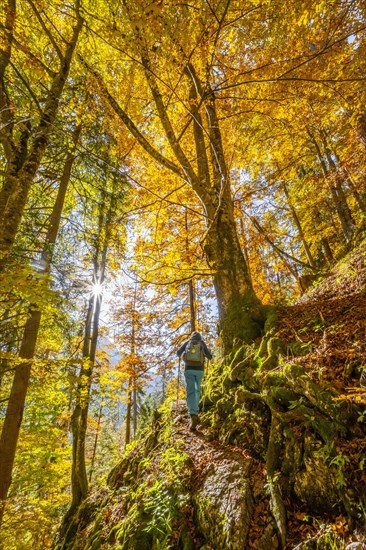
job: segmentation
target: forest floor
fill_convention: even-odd
[[[276,334],[286,343],[297,342],[304,351],[302,356],[288,356],[283,358],[284,362],[298,363],[307,369],[309,375],[318,383],[337,392],[341,398],[354,402],[362,406],[366,404],[366,378],[362,380],[362,374],[366,375],[366,243],[341,262],[318,285],[310,289],[296,304],[278,308],[279,325]],[[202,425],[196,433],[189,432],[189,418],[184,401],[177,401],[172,411],[174,416],[173,437],[184,436],[185,447],[184,451],[190,455],[195,467],[194,482],[198,488],[210,468],[219,468],[223,460],[250,458],[245,449],[228,445],[221,445],[218,441],[210,439],[210,429]],[[286,548],[294,548],[299,542],[317,535],[321,529],[322,518],[310,517],[292,508],[288,502],[288,538]],[[256,548],[256,543],[268,521],[268,503],[259,500],[256,506],[247,548]],[[365,448],[365,437],[356,437],[351,440],[340,441],[340,451],[347,456],[363,453]],[[348,542],[356,539],[349,536],[346,518],[340,516],[333,519],[330,527]],[[266,482],[265,465],[252,458],[253,462],[252,472],[256,482],[261,486]],[[350,472],[356,482],[366,483],[366,471]]]
[[[353,395],[364,402],[366,390],[361,389],[360,378],[363,372],[365,377],[364,385],[366,389],[366,242],[347,257],[316,286],[303,295],[301,299],[293,305],[278,309],[279,327],[276,334],[285,342],[296,340],[304,349],[308,348],[308,353],[296,358],[287,357],[286,360],[299,363],[308,369],[310,375],[323,385],[331,387],[350,397]]]

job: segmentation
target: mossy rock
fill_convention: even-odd
[[[271,387],[273,386],[282,387],[286,385],[287,381],[286,377],[282,371],[274,371],[268,373],[263,380],[262,385],[262,389],[266,389]]]
[[[232,380],[230,376],[231,375],[228,375],[224,377],[222,384],[222,389],[223,393],[225,393],[229,391],[235,384]]]
[[[77,516],[77,520],[79,525],[79,529],[83,529],[87,525],[95,518],[98,511],[100,507],[99,503],[92,502],[87,498],[80,506]]]
[[[180,548],[183,550],[194,550],[196,549],[195,542],[188,528],[185,526],[184,528],[183,526],[181,537],[179,542],[180,544]]]
[[[200,405],[206,409],[207,408],[211,408],[216,405],[216,404],[222,397],[222,392],[215,388],[215,389],[208,388],[203,393]]]
[[[316,514],[325,515],[336,515],[342,512],[342,501],[337,484],[337,474],[335,466],[329,467],[326,460],[319,455],[320,441],[308,430],[303,439],[303,459],[301,467],[295,474],[294,479],[294,491],[298,499],[302,502],[306,509]]]
[[[304,367],[300,365],[290,363],[285,365],[284,364],[283,372],[287,379],[295,381],[300,378],[304,378],[308,379],[309,378],[307,373]]]
[[[271,333],[277,327],[278,323],[278,317],[275,309],[273,308],[269,308],[266,312],[266,319],[264,325],[264,330],[265,334]]]
[[[275,386],[270,388],[269,392],[273,399],[277,403],[283,407],[288,408],[292,403],[298,399],[298,394],[291,390],[287,388],[282,386],[278,387],[279,386]]]
[[[235,391],[234,398],[235,405],[240,407],[244,404],[250,404],[254,401],[258,401],[262,402],[262,398],[258,394],[254,394],[248,390],[244,389],[243,387],[240,387]]]
[[[130,453],[126,456],[112,469],[107,478],[107,485],[112,489],[118,489],[119,487],[127,485],[135,479],[140,459],[143,455],[144,451],[143,441],[142,441],[132,449]]]
[[[254,362],[258,364],[258,360],[267,356],[268,354],[268,344],[269,336],[267,335],[262,338],[256,354],[255,353]]]
[[[283,483],[286,483],[289,494],[292,488],[295,473],[300,469],[303,455],[302,442],[302,438],[299,438],[298,435],[293,432],[290,427],[283,426],[283,458],[281,466],[281,472],[284,474],[283,479]]]
[[[222,398],[216,403],[216,410],[219,415],[221,418],[225,418],[227,415],[232,413],[234,409],[234,398],[230,399],[226,396]]]
[[[234,382],[238,380],[241,381],[246,377],[244,372],[248,369],[252,369],[253,363],[253,359],[249,357],[246,357],[246,358],[236,364],[232,368],[228,375],[230,379],[230,380]]]
[[[259,370],[261,372],[265,372],[273,370],[277,368],[278,366],[278,358],[276,355],[272,355],[265,359],[261,364]]]
[[[117,534],[117,539],[121,546],[120,545],[121,550],[151,550],[154,541],[151,533],[144,530],[144,526],[146,527],[147,524],[138,523],[138,527],[131,522],[128,522],[128,525],[125,525]]]

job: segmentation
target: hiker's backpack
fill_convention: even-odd
[[[183,354],[183,358],[185,362],[193,366],[202,366],[204,363],[204,358],[205,358],[204,354],[203,345],[201,340],[190,339],[187,343],[185,350]]]

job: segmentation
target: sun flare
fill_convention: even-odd
[[[102,294],[103,292],[103,285],[100,283],[94,283],[92,286],[92,294],[96,296],[98,296]]]

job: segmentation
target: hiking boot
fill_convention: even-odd
[[[191,418],[190,431],[196,431],[197,426],[199,422],[198,415],[191,415]]]

